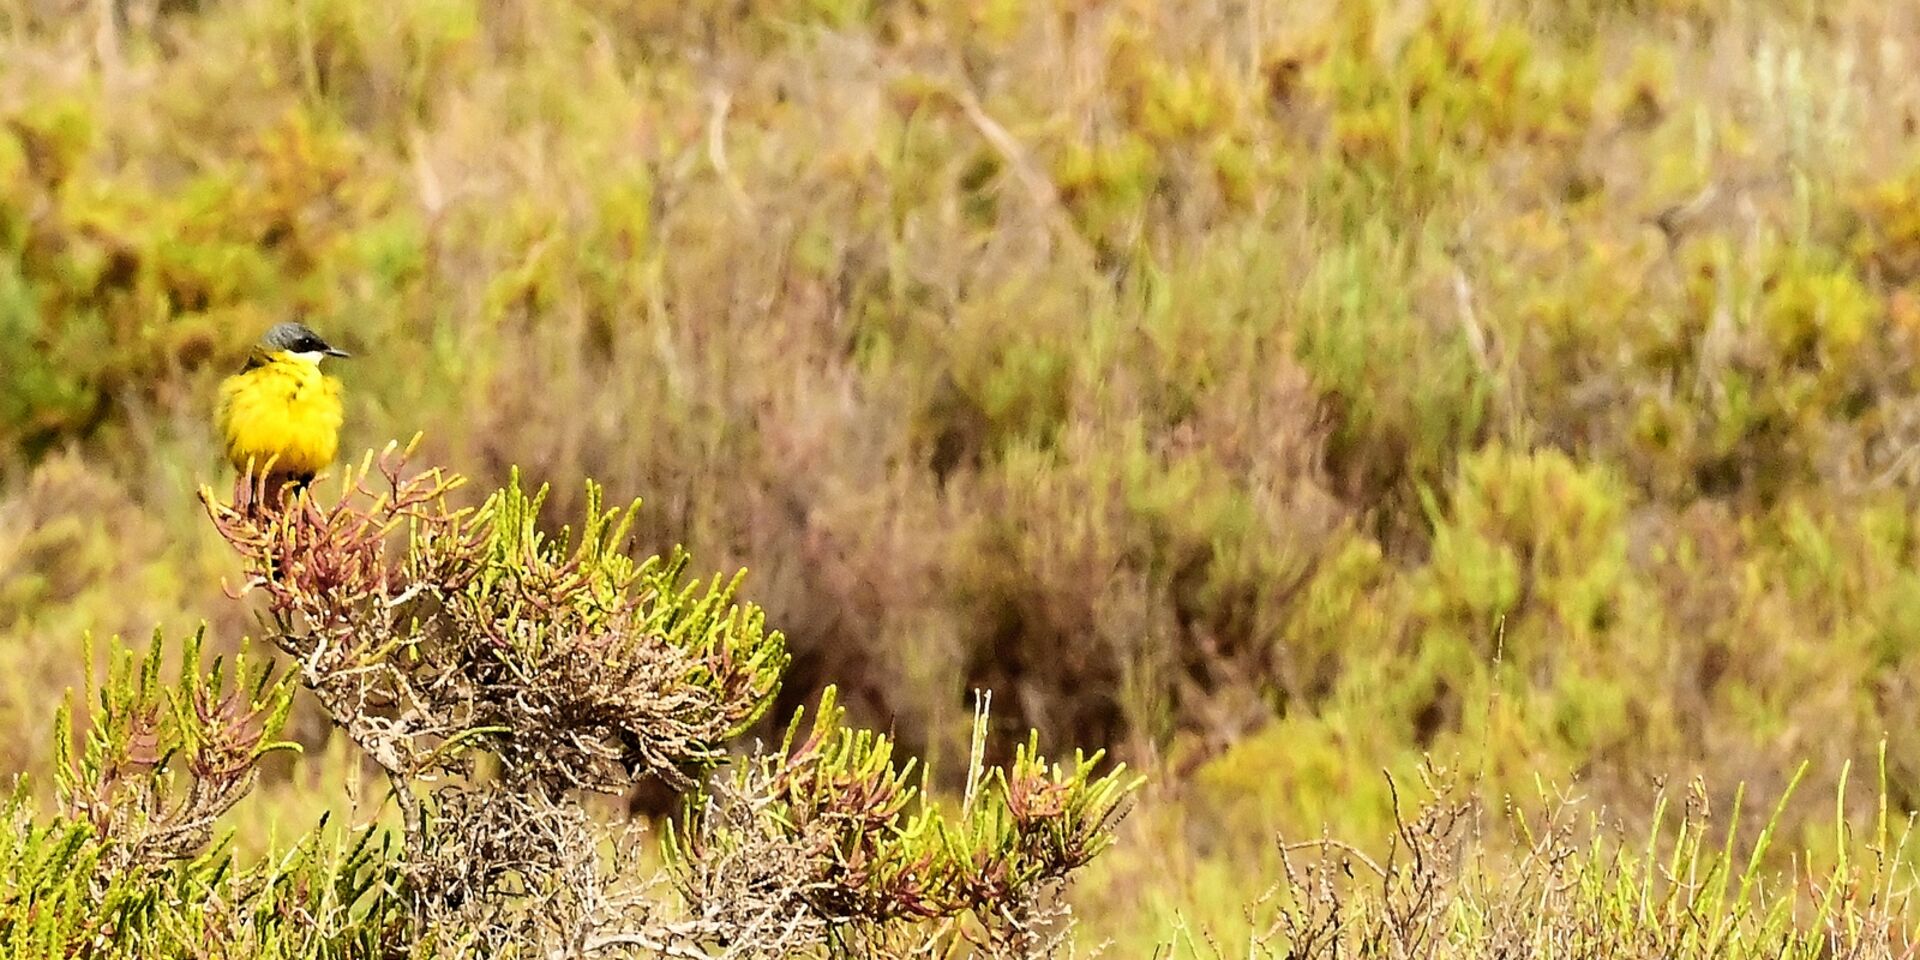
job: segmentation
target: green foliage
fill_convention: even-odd
[[[370,828],[341,833],[320,827],[264,860],[248,861],[236,856],[230,838],[214,839],[214,822],[253,787],[262,757],[292,745],[275,741],[292,701],[292,679],[245,657],[204,663],[199,633],[181,647],[178,679],[163,678],[166,648],[158,634],[144,655],[110,643],[108,672],[87,718],[82,752],[72,754],[74,715],[63,707],[55,723],[59,814],[39,819],[23,782],[4,805],[5,828],[0,833],[0,948],[19,958],[189,956],[340,957],[375,955],[389,948],[406,904],[396,895],[401,881],[385,839]]]
[[[1857,226],[1850,252],[1889,283],[1909,287],[1920,280],[1920,163],[1906,172],[1860,189],[1852,204]]]
[[[1381,196],[1420,206],[1427,191],[1458,184],[1475,172],[1471,157],[1517,140],[1548,147],[1575,140],[1588,122],[1588,66],[1574,56],[1551,60],[1538,55],[1536,43],[1519,26],[1489,22],[1481,5],[1461,0],[1443,0],[1432,5],[1417,28],[1398,42],[1380,38],[1381,3],[1348,3],[1326,44],[1325,60],[1314,82],[1325,87],[1336,111],[1332,123],[1334,140],[1351,165],[1350,169]]]
[[[912,783],[915,761],[895,764],[890,737],[846,727],[832,687],[824,693],[807,737],[798,740],[802,717],[796,713],[779,750],[737,767],[727,791],[689,805],[683,827],[668,839],[676,885],[697,908],[728,892],[714,866],[747,857],[758,861],[756,871],[776,872],[830,922],[852,924],[865,937],[883,941],[905,925],[931,920],[964,918],[995,944],[1029,944],[1038,934],[1021,913],[1042,901],[1047,891],[1109,847],[1125,798],[1141,785],[1119,764],[1100,774],[1103,754],[1080,755],[1067,767],[1049,763],[1039,754],[1036,734],[1018,748],[1009,766],[988,768],[980,760],[987,717],[977,716],[975,749],[967,769],[967,789],[958,810],[941,808]],[[756,799],[762,804],[750,820],[740,820],[737,807]]]
[[[533,745],[501,747],[510,756],[537,756],[551,749],[544,741],[543,717],[597,716],[617,705],[578,698],[569,692],[604,688],[616,698],[660,693],[652,648],[664,643],[685,659],[686,679],[697,692],[681,710],[698,709],[703,700],[719,711],[711,730],[677,756],[648,758],[660,773],[721,760],[725,742],[741,734],[769,708],[789,659],[780,633],[765,631],[763,611],[735,601],[745,570],[724,581],[718,574],[704,586],[685,580],[690,556],[677,549],[669,560],[654,555],[637,562],[625,551],[638,501],[626,508],[602,509],[600,487],[589,484],[577,546],[571,527],[549,540],[537,528],[545,487],[530,496],[521,489],[516,472],[508,486],[488,500],[478,513],[486,559],[455,600],[458,627],[493,645],[499,668],[509,675],[549,677],[556,698],[501,700],[502,710],[476,719],[509,732],[481,738],[533,736]],[[627,733],[644,744],[654,733],[631,727]],[[693,719],[683,714],[673,720],[686,725]]]
[[[1384,497],[1407,497],[1414,486],[1443,476],[1460,449],[1472,447],[1485,432],[1491,390],[1485,370],[1478,366],[1468,341],[1456,330],[1437,331],[1417,317],[1412,292],[1422,280],[1409,264],[1421,256],[1415,240],[1397,237],[1378,225],[1358,239],[1328,251],[1306,281],[1302,305],[1306,313],[1297,348],[1302,362],[1337,421],[1326,448],[1330,467],[1370,493]],[[1419,364],[1410,374],[1406,364]]]
[[[273,751],[298,748],[292,743],[275,740],[292,707],[292,680],[252,663],[244,649],[232,662],[230,676],[223,658],[216,658],[204,675],[201,662],[202,632],[195,632],[183,646],[178,681],[164,686],[161,680],[163,645],[157,632],[146,656],[138,660],[116,643],[81,754],[69,751],[74,735],[70,705],[63,705],[54,723],[57,798],[65,810],[88,819],[97,833],[129,848],[121,855],[136,861],[178,858],[206,843],[211,819],[252,788],[256,764]]]
[[[1436,515],[1431,556],[1412,584],[1414,610],[1432,629],[1457,631],[1458,641],[1529,638],[1527,642],[1509,642],[1506,650],[1520,655],[1522,664],[1532,663],[1532,617],[1551,618],[1558,636],[1553,648],[1590,645],[1596,631],[1604,632],[1616,614],[1626,569],[1625,496],[1618,483],[1597,471],[1580,467],[1555,450],[1524,454],[1489,446],[1462,463],[1445,512],[1431,499],[1428,508]]]

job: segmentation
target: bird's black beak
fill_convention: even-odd
[[[349,358],[353,355],[346,351],[331,347],[328,347],[323,350],[324,355],[339,358]]]

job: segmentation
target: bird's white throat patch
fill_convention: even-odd
[[[322,351],[307,351],[303,352],[290,352],[286,355],[294,360],[314,366],[319,366],[325,355]]]

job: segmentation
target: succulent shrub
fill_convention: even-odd
[[[994,956],[1047,956],[1066,942],[1059,887],[1107,846],[1132,781],[1094,756],[1048,764],[1031,736],[1004,768],[984,765],[985,711],[980,712],[964,797],[951,810],[923,793],[914,761],[897,762],[890,737],[847,727],[830,688],[804,739],[797,714],[781,746],[734,757],[729,746],[770,707],[788,656],[756,605],[736,599],[741,576],[688,580],[686,553],[637,560],[625,551],[634,507],[608,509],[590,486],[583,522],[548,533],[539,522],[544,491],[527,493],[515,479],[476,508],[452,505],[461,478],[435,470],[409,474],[394,448],[345,472],[339,496],[277,492],[243,477],[231,503],[202,492],[216,529],[241,554],[245,591],[262,594],[265,636],[287,659],[280,670],[249,654],[203,667],[198,633],[184,648],[178,681],[162,683],[162,644],[137,658],[118,644],[77,752],[70,710],[57,723],[58,814],[48,823],[33,816],[24,791],[5,808],[0,938],[16,956],[703,956],[890,956],[967,947]],[[316,830],[291,849],[248,863],[215,837],[215,823],[250,792],[265,756],[293,745],[277,739],[300,688],[387,779],[399,816],[397,835],[368,825],[341,835]],[[638,825],[599,820],[584,797],[627,792],[647,777],[667,782],[690,796],[666,846],[669,869],[649,872]]]

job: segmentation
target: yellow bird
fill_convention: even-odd
[[[343,417],[340,382],[319,370],[322,359],[350,355],[331,346],[304,324],[289,322],[272,327],[253,350],[243,371],[227,378],[221,386],[217,422],[228,460],[242,473],[267,478],[270,493],[289,481],[297,488],[306,484],[335,458]]]

